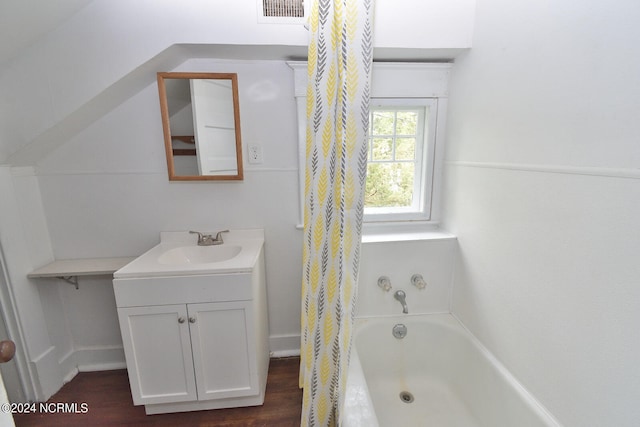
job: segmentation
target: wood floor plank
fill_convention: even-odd
[[[82,411],[81,403],[88,404],[88,413],[55,413],[15,414],[14,419],[17,427],[64,427],[89,426],[94,427],[121,426],[142,427],[146,426],[243,427],[261,427],[265,426],[288,427],[299,427],[302,401],[302,392],[298,387],[299,358],[293,358],[271,359],[264,404],[256,407],[222,409],[171,414],[146,415],[142,406],[133,406],[126,370],[91,372],[80,373],[49,400],[48,403],[78,403],[78,411]]]

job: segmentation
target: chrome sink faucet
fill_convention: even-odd
[[[397,290],[394,294],[394,298],[401,303],[403,311],[404,314],[408,314],[408,307],[406,303],[406,296],[405,292],[401,290]]]
[[[200,246],[220,245],[224,243],[222,237],[222,233],[229,232],[229,230],[222,230],[224,231],[217,232],[215,237],[211,234],[205,234],[200,232],[194,231],[189,231],[189,233],[198,235],[198,240],[197,245]]]

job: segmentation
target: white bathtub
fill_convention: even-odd
[[[557,422],[469,332],[450,313],[357,319],[351,363],[349,368],[343,427],[417,427],[421,426],[458,427],[522,427],[559,426]],[[399,322],[407,326],[407,336],[402,339],[394,338],[391,328]],[[402,401],[401,392],[405,400],[414,399],[410,403]]]

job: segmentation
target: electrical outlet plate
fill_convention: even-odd
[[[259,145],[251,145],[249,146],[248,147],[248,160],[249,164],[261,164],[263,161],[262,151],[262,147]]]

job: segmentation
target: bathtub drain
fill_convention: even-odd
[[[411,403],[414,401],[414,397],[413,396],[410,392],[406,391],[402,391],[399,395],[402,402],[407,403]]]
[[[399,339],[403,339],[407,334],[407,329],[406,325],[402,324],[396,324],[392,329],[392,333],[395,338]]]

